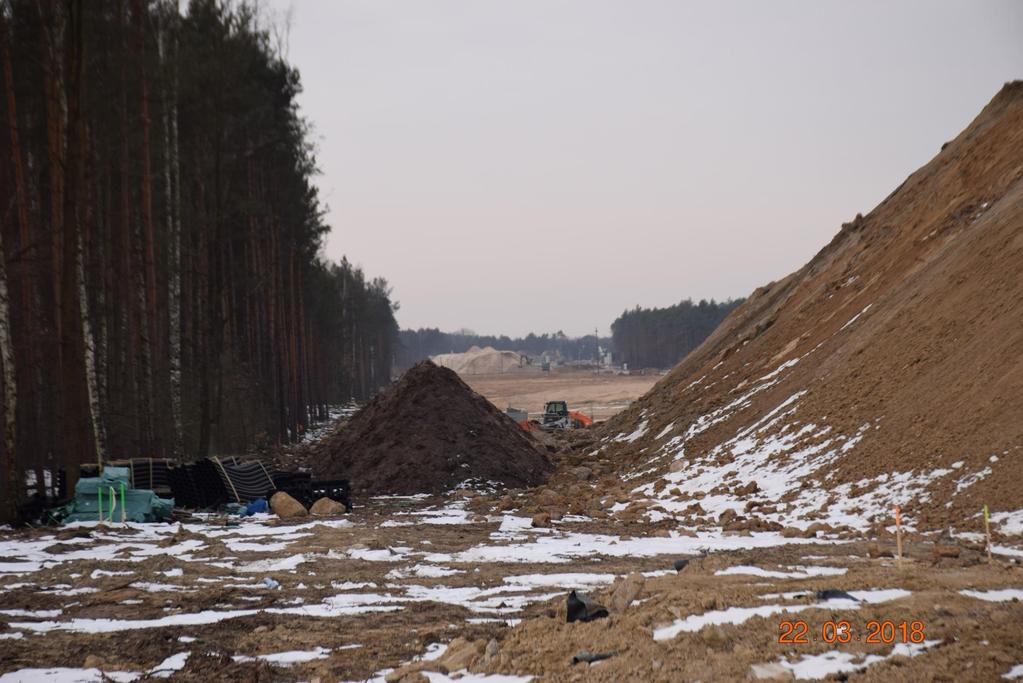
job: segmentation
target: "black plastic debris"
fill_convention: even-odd
[[[841,599],[843,600],[860,601],[852,595],[842,590],[836,589],[824,589],[826,590],[817,591],[816,597],[821,600],[837,600]]]
[[[674,568],[676,572],[679,572],[689,565],[689,559],[679,559],[674,562]]]
[[[602,618],[608,617],[608,610],[604,607],[594,602],[583,594],[579,594],[574,590],[567,595],[567,622],[570,623],[577,621],[587,622]]]
[[[583,663],[591,664],[595,662],[608,659],[617,655],[617,652],[594,653],[584,650],[574,656],[572,660],[572,665]]]

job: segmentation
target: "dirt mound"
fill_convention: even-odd
[[[1023,281],[1023,81],[1007,84],[971,125],[868,214],[843,225],[836,237],[799,271],[755,291],[720,328],[639,401],[605,426],[603,453],[633,472],[620,492],[629,499],[647,501],[647,515],[687,513],[741,525],[755,518],[804,528],[813,523],[861,528],[890,521],[895,504],[912,523],[928,529],[951,525],[961,531],[981,531],[980,510],[985,503],[995,511],[993,527],[1023,527],[1018,485],[1023,476]]]
[[[552,466],[535,441],[513,421],[499,411],[487,400],[474,392],[450,369],[442,368],[427,360],[410,368],[395,385],[384,391],[353,417],[346,426],[315,447],[314,468],[321,477],[350,479],[354,490],[377,494],[439,493],[448,491],[469,480],[481,484],[491,482],[511,488],[534,485],[543,481]]]
[[[462,375],[493,374],[518,370],[524,366],[524,358],[516,352],[496,350],[492,347],[481,348],[474,346],[467,351],[463,353],[440,354],[430,359],[437,365],[449,368]]]

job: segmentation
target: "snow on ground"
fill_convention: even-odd
[[[714,426],[729,421],[751,405],[753,397],[781,382],[786,372],[806,355],[786,361],[769,373],[753,381],[741,383],[730,392],[738,396],[725,405],[696,418],[683,434],[676,435],[661,444],[648,463],[623,476],[626,481],[663,469],[665,459],[686,464],[677,472],[667,472],[657,481],[637,486],[632,492],[660,506],[645,513],[654,523],[669,514],[682,513],[696,501],[708,515],[715,518],[728,510],[744,515],[746,503],[752,500],[778,509],[756,515],[768,521],[803,529],[816,522],[865,531],[877,520],[891,517],[894,506],[929,500],[929,486],[955,473],[956,494],[992,473],[990,466],[973,473],[962,471],[962,462],[952,469],[941,468],[891,472],[852,483],[836,484],[828,481],[834,474],[831,464],[856,447],[868,432],[880,428],[879,420],[869,421],[850,434],[838,434],[829,424],[803,423],[795,417],[805,390],[797,391],[764,413],[759,419],[705,453],[686,453],[691,440]],[[1023,534],[1023,510],[1012,513],[995,513],[991,518],[1006,534]],[[902,514],[905,529],[914,530],[912,515]],[[658,435],[658,440],[677,428],[674,422]],[[612,507],[613,513],[623,510],[631,503],[625,501]],[[848,326],[869,309],[869,305],[848,322]],[[756,491],[734,492],[754,484]],[[624,441],[632,438],[621,434],[615,440]],[[794,493],[795,499],[778,504]]]
[[[870,666],[895,656],[915,657],[941,641],[931,640],[920,643],[896,644],[888,655],[868,655],[838,651],[804,655],[794,663],[781,658],[779,664],[793,673],[795,679],[818,680],[833,674],[849,673],[866,669]]]
[[[849,591],[855,600],[843,599],[827,600],[809,604],[783,605],[779,604],[750,607],[732,607],[689,616],[683,619],[678,619],[668,626],[655,629],[653,633],[654,640],[666,640],[674,638],[682,632],[696,632],[708,625],[729,624],[740,624],[754,617],[767,617],[780,613],[793,613],[813,609],[839,610],[844,609],[858,609],[862,603],[875,604],[908,597],[911,593],[901,589],[880,589],[865,591]]]
[[[232,658],[238,662],[248,662],[260,660],[279,665],[288,666],[298,663],[303,663],[327,658],[332,650],[327,648],[317,647],[309,651],[289,651],[251,656],[237,655]]]
[[[1023,663],[1014,666],[1008,671],[1001,677],[1008,680],[1018,680],[1023,679]]]
[[[992,590],[988,591],[976,590],[960,590],[959,594],[989,602],[996,602],[1023,601],[1023,590],[1019,589],[1003,589],[1001,590]]]
[[[767,578],[800,579],[816,576],[835,576],[847,573],[847,568],[840,568],[816,566],[801,566],[789,567],[790,571],[784,571],[766,570],[760,567],[750,566],[733,566],[725,569],[716,571],[714,575],[749,575]]]
[[[990,520],[1001,533],[1009,535],[1019,535],[1023,534],[1023,509],[1010,512],[999,512],[990,514]]]
[[[522,542],[503,545],[481,544],[460,552],[450,554],[438,553],[425,554],[424,560],[435,563],[468,562],[566,563],[575,558],[602,555],[610,557],[651,557],[659,555],[697,555],[714,551],[759,548],[788,544],[821,542],[817,539],[786,538],[775,532],[757,532],[747,536],[731,536],[719,531],[698,532],[694,537],[674,533],[669,537],[623,538],[613,535],[591,534],[562,531],[551,533]]]

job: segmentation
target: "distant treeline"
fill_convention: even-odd
[[[560,331],[555,333],[538,335],[531,333],[525,337],[513,338],[506,336],[479,335],[467,330],[455,332],[443,332],[436,328],[421,328],[417,330],[404,329],[400,333],[395,365],[397,369],[402,369],[431,356],[446,353],[463,353],[473,346],[483,347],[490,346],[496,349],[514,351],[536,357],[545,353],[550,357],[568,361],[596,359],[598,342],[602,351],[610,348],[611,338],[589,335],[572,339]]]
[[[183,14],[178,0],[0,0],[0,121],[0,181],[3,221],[0,233],[0,358],[2,367],[4,427],[0,519],[13,517],[26,472],[65,469],[72,488],[79,464],[101,458],[160,457],[188,458],[243,449],[257,439],[285,442],[295,439],[331,403],[367,396],[389,380],[397,329],[386,281],[369,278],[346,261],[330,264],[319,255],[327,228],[312,177],[317,172],[308,128],[298,112],[299,73],[281,57],[267,28],[260,25],[253,4],[223,0],[190,0]]]
[[[720,302],[702,300],[697,303],[687,299],[666,308],[637,308],[626,311],[613,322],[611,328],[616,361],[626,363],[632,368],[667,368],[672,367],[707,338],[733,309],[740,305],[744,299],[729,300]]]

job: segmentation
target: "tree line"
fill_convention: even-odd
[[[703,342],[718,326],[732,310],[742,303],[742,299],[731,299],[721,302],[701,300],[696,304],[690,298],[664,308],[637,308],[623,312],[611,325],[615,359],[634,368],[670,368]]]
[[[389,380],[398,331],[387,281],[369,278],[350,262],[328,263],[319,253],[327,228],[313,179],[316,169],[308,128],[298,112],[299,74],[283,58],[251,5],[220,0],[192,0],[183,14],[175,0],[0,0],[0,56],[4,91],[0,103],[0,187],[4,188],[0,237],[0,358],[3,386],[3,516],[9,518],[27,479],[38,481],[62,467],[72,487],[80,464],[103,458],[154,457],[188,458],[244,449],[258,439],[279,443],[293,440],[332,403],[367,396]]]
[[[437,328],[401,329],[396,357],[396,367],[407,368],[419,361],[435,355],[450,353],[462,353],[474,346],[482,348],[489,346],[499,350],[515,351],[535,358],[545,353],[551,358],[565,361],[596,360],[598,344],[602,351],[610,348],[611,338],[588,335],[580,337],[569,337],[562,331],[540,334],[530,333],[524,337],[514,338],[504,335],[479,335],[469,330],[462,330],[455,332],[443,332]]]

